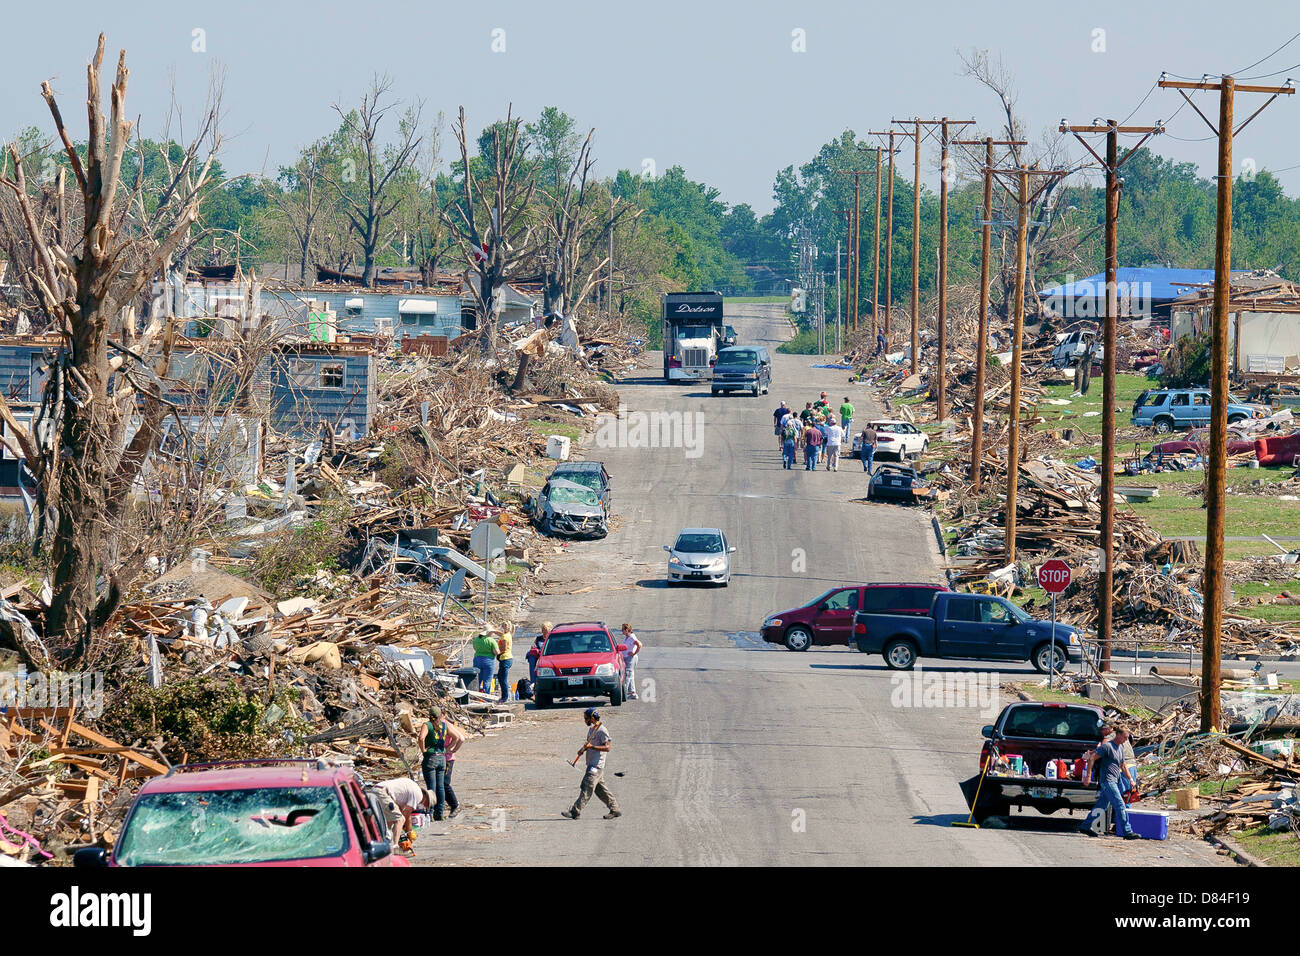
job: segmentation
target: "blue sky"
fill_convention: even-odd
[[[127,104],[148,135],[159,131],[174,70],[181,104],[197,113],[214,63],[226,71],[223,164],[232,172],[272,170],[334,126],[333,101],[355,102],[375,71],[391,73],[399,96],[424,99],[428,116],[464,105],[474,128],[503,115],[509,102],[527,119],[554,104],[596,130],[596,152],[602,174],[651,159],[660,171],[675,163],[720,189],[725,200],[770,210],[772,180],[781,167],[806,161],[820,145],[849,127],[864,131],[910,115],[975,118],[993,132],[1000,116],[997,98],[962,73],[957,51],[987,47],[1016,77],[1021,109],[1035,138],[1065,116],[1075,123],[1130,114],[1163,70],[1186,75],[1240,71],[1300,32],[1300,7],[1256,1],[1221,19],[1221,5],[1193,0],[1131,4],[972,3],[676,2],[638,3],[550,2],[307,4],[229,2],[222,5],[144,2],[111,6],[73,1],[60,4],[59,29],[51,31],[47,9],[29,3],[8,12],[5,51],[0,61],[0,136],[32,124],[52,128],[38,89],[42,79],[52,79],[75,136],[84,136],[84,69],[99,30],[107,31],[110,57],[125,46],[131,73]],[[1277,170],[1291,195],[1300,189],[1300,96],[1274,103],[1237,141],[1235,159]],[[1154,148],[1212,173],[1216,147],[1200,119],[1184,107]],[[1183,101],[1173,90],[1154,90],[1130,123],[1169,118]],[[1299,39],[1245,75],[1283,71],[1261,83],[1281,83],[1300,62]],[[1242,95],[1237,114],[1243,118],[1263,99]],[[1199,107],[1214,116],[1213,94],[1200,94]],[[504,52],[493,52],[495,30],[504,31]],[[195,30],[201,30],[206,50],[195,52]],[[804,50],[796,53],[794,31],[803,31]],[[926,179],[938,181],[928,156]],[[455,147],[448,134],[443,156]]]

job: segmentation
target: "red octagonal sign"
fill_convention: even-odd
[[[1051,559],[1044,563],[1038,570],[1038,583],[1047,592],[1051,594],[1062,593],[1070,583],[1072,575],[1070,567],[1059,559]]]

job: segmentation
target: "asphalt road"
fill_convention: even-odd
[[[576,543],[548,560],[549,573],[530,609],[530,620],[631,622],[646,647],[638,668],[642,700],[603,709],[614,739],[607,779],[626,812],[609,822],[597,800],[577,822],[558,816],[576,794],[581,772],[567,766],[584,737],[580,703],[526,714],[516,725],[468,743],[455,770],[456,789],[468,812],[451,823],[430,824],[417,843],[418,863],[660,864],[1181,865],[1223,862],[1205,843],[1188,838],[1160,843],[1089,839],[1074,832],[1078,818],[1019,815],[1008,829],[967,830],[950,826],[967,815],[957,783],[974,772],[982,727],[1005,704],[1005,692],[974,706],[908,706],[903,691],[925,704],[924,674],[956,674],[960,668],[935,666],[901,679],[879,661],[844,649],[818,648],[800,655],[762,644],[755,634],[765,614],[805,603],[830,585],[857,580],[938,580],[937,551],[929,517],[919,509],[865,502],[862,467],[847,461],[838,473],[781,470],[770,414],[781,398],[801,404],[826,389],[835,407],[847,393],[862,416],[879,411],[865,389],[847,383],[845,371],[811,368],[816,359],[774,353],[772,396],[711,398],[707,388],[664,384],[658,354],[648,356],[640,377],[619,385],[630,414],[662,411],[699,415],[698,441],[685,448],[584,447],[583,457],[603,459],[613,477],[615,523],[604,541]],[[729,588],[665,587],[665,545],[680,528],[694,525],[722,527],[737,547]],[[775,345],[790,334],[779,307],[752,306],[729,318],[743,342]],[[975,667],[990,694],[999,676],[993,665]],[[1004,671],[1006,680],[1031,676],[1028,666]]]

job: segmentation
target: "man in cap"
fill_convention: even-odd
[[[573,763],[586,755],[586,768],[581,785],[580,794],[571,808],[562,812],[562,816],[576,820],[594,793],[609,809],[604,819],[614,819],[622,815],[616,799],[604,782],[604,770],[606,755],[610,750],[612,738],[602,724],[598,710],[590,707],[584,713],[584,721],[588,728],[587,738]]]

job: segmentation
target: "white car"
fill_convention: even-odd
[[[914,425],[910,423],[896,420],[869,421],[869,426],[877,432],[876,456],[896,456],[900,462],[912,458],[918,458],[928,450],[928,436]],[[854,436],[853,455],[857,458],[860,448],[860,431]]]

